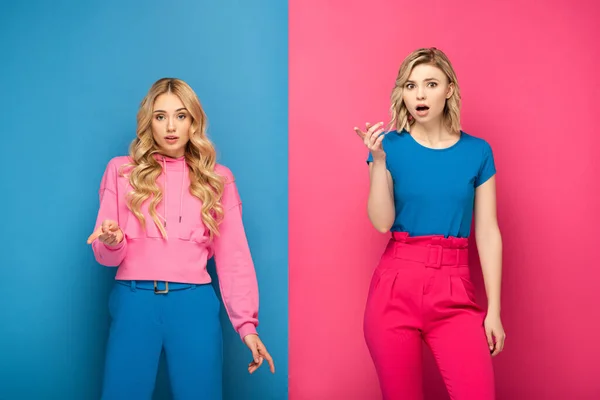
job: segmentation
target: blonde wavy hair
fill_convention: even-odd
[[[388,126],[388,130],[396,130],[400,133],[403,129],[410,133],[410,127],[414,122],[403,100],[403,93],[405,85],[414,67],[421,64],[430,64],[442,70],[448,79],[448,83],[453,84],[454,88],[452,95],[446,102],[444,109],[444,121],[448,129],[452,132],[457,132],[461,131],[460,116],[461,99],[459,86],[456,74],[447,56],[441,50],[434,48],[422,48],[414,51],[405,58],[400,67],[391,96],[391,106],[390,108],[391,120]]]
[[[127,206],[140,222],[143,228],[146,229],[146,221],[140,210],[143,203],[150,198],[149,213],[164,238],[168,237],[166,231],[160,222],[156,209],[164,196],[156,181],[162,170],[162,165],[153,157],[160,152],[153,138],[152,123],[153,106],[158,96],[167,93],[177,95],[192,117],[188,143],[185,150],[185,160],[190,172],[190,193],[202,202],[201,219],[209,231],[211,239],[219,233],[218,227],[223,215],[221,200],[224,184],[223,178],[214,171],[216,163],[216,150],[206,134],[207,119],[198,97],[190,86],[182,80],[174,78],[162,78],[155,82],[141,102],[137,116],[137,128],[136,137],[130,145],[129,154],[132,162],[126,165],[129,181],[133,189],[127,196]]]

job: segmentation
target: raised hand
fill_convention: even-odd
[[[120,243],[123,239],[123,234],[117,222],[112,220],[104,220],[99,228],[93,233],[89,236],[87,240],[87,244],[90,244],[96,239],[100,240],[103,243],[110,246],[114,246]]]
[[[386,155],[383,149],[382,144],[383,139],[385,136],[383,126],[383,121],[373,125],[367,122],[366,125],[366,131],[363,131],[356,127],[354,129],[357,134],[363,141],[365,145],[371,153],[374,161],[381,161],[385,160]]]

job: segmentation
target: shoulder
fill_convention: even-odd
[[[125,172],[123,167],[131,161],[128,156],[118,156],[113,158],[112,158],[107,162],[106,166],[102,175],[101,184],[101,189],[110,189],[115,191],[118,183],[125,179]]]
[[[115,176],[120,176],[122,172],[126,172],[125,168],[122,168],[133,162],[129,156],[117,156],[110,159],[106,165],[104,174],[110,176],[114,175]]]
[[[487,147],[491,147],[489,143],[484,139],[478,136],[473,135],[466,132],[462,131],[462,139],[463,141],[471,146],[476,147],[482,148]]]
[[[214,170],[215,173],[220,176],[224,179],[224,186],[223,195],[221,199],[223,205],[226,211],[236,206],[241,205],[241,199],[238,190],[237,186],[235,184],[235,178],[232,172],[229,168],[225,166],[220,164],[216,164]]]
[[[118,156],[111,158],[108,163],[107,166],[108,169],[118,169],[125,165],[126,165],[132,162],[132,159],[128,156]]]
[[[488,141],[480,137],[462,131],[462,138],[463,144],[467,146],[470,150],[475,151],[485,156],[492,153],[492,147]]]
[[[216,163],[214,170],[215,173],[224,178],[225,184],[230,184],[235,182],[235,177],[232,172],[227,166],[220,164]]]

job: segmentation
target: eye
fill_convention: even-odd
[[[156,120],[160,121],[164,120],[164,115],[160,114],[156,116]]]
[[[186,114],[183,113],[178,115],[178,119],[182,120],[186,119],[187,115],[186,117]]]
[[[409,90],[414,88],[415,86],[414,84],[410,83],[408,84],[406,84],[406,88],[409,89]]]
[[[437,87],[437,83],[435,82],[429,82],[428,86],[431,87]]]

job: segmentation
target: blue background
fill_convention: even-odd
[[[2,52],[0,68],[3,152],[3,165],[1,169],[3,222],[0,276],[0,400],[38,398],[90,399],[99,398],[108,326],[107,298],[116,271],[96,264],[86,240],[94,224],[98,205],[98,186],[107,161],[114,156],[127,154],[128,146],[135,134],[137,107],[152,83],[163,76],[178,77],[188,82],[197,93],[209,118],[209,134],[218,149],[219,161],[233,170],[244,204],[244,220],[259,279],[260,297],[260,334],[276,361],[277,373],[272,376],[265,366],[252,376],[246,373],[250,355],[223,312],[225,343],[225,399],[287,399],[287,2],[274,0],[252,1],[172,1],[106,1],[4,2],[0,22]],[[165,365],[160,363],[155,399],[170,399]]]

